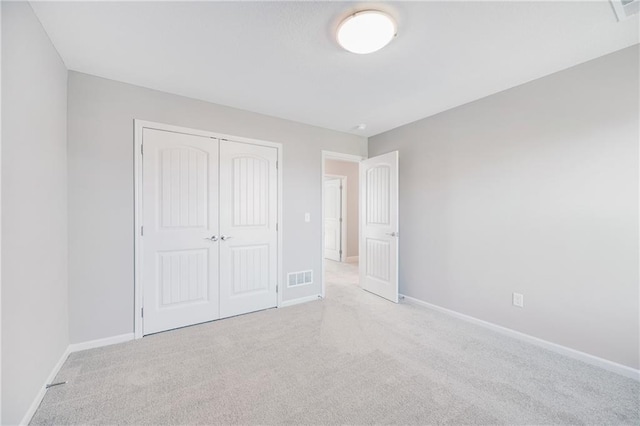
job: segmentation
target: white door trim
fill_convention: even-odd
[[[341,226],[341,245],[340,249],[342,253],[340,262],[345,262],[347,255],[347,235],[348,225],[347,216],[348,212],[347,207],[347,202],[348,198],[347,191],[348,180],[347,176],[341,175],[327,174],[323,177],[333,179],[339,179],[341,183],[341,215],[342,219]],[[324,224],[322,229],[324,230]],[[324,232],[323,233],[323,239],[324,237]]]
[[[277,277],[278,293],[277,306],[281,308],[282,302],[283,279],[282,258],[282,237],[283,233],[282,206],[282,193],[283,183],[282,160],[283,156],[282,144],[273,142],[242,137],[183,127],[143,120],[134,119],[134,334],[136,339],[142,338],[143,334],[142,320],[143,290],[140,261],[142,257],[143,239],[141,235],[142,218],[142,134],[144,128],[175,132],[207,137],[224,140],[228,140],[276,148],[278,152],[277,217],[278,224],[277,243],[278,247],[277,252]]]
[[[321,150],[321,173],[320,178],[321,186],[320,184],[321,200],[321,219],[320,223],[321,229],[321,251],[320,250],[322,269],[322,280],[321,297],[325,298],[325,289],[326,285],[325,280],[325,273],[324,242],[324,224],[325,220],[324,213],[325,204],[324,193],[324,187],[325,165],[326,160],[337,160],[358,163],[368,157],[357,155]],[[360,198],[358,195],[358,201]]]

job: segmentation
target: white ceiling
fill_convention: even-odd
[[[33,8],[69,69],[225,105],[337,130],[370,136],[638,43],[639,16],[618,23],[609,1],[569,2],[456,2],[389,2],[383,3],[301,2],[32,2]],[[342,50],[335,41],[334,32],[340,20],[364,4],[368,8],[379,8],[391,13],[398,21],[398,37],[384,49],[371,55],[356,55]],[[364,131],[354,129],[360,123],[368,124]]]

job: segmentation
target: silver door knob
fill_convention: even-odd
[[[223,241],[226,241],[232,238],[231,236],[227,236],[223,235],[219,238]]]
[[[393,232],[389,233],[387,233],[385,234],[393,237],[399,237],[399,233],[397,232]]]
[[[217,242],[219,238],[215,235],[213,235],[213,236],[205,238],[203,239],[209,240],[215,242]]]

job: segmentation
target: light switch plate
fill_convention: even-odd
[[[305,218],[305,222],[308,222],[306,223],[310,222],[310,213],[305,213],[304,220]]]
[[[519,307],[523,307],[524,305],[524,298],[523,294],[517,293],[514,292],[513,295],[512,299],[513,305]]]

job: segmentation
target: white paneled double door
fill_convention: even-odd
[[[142,331],[144,335],[273,307],[277,306],[277,176],[277,148],[155,129],[143,128],[142,133],[142,206],[141,255],[142,307]]]

